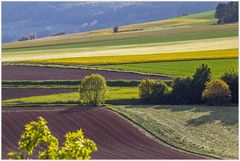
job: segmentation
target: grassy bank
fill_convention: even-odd
[[[228,107],[195,106],[193,105],[188,106],[158,105],[128,105],[126,106],[114,106],[108,107],[114,110],[123,115],[142,127],[155,136],[166,143],[179,148],[193,152],[207,155],[223,159],[238,159],[238,108],[230,106]]]

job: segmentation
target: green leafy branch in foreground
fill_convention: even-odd
[[[12,152],[8,153],[9,159],[31,159],[31,155],[33,154],[35,149],[39,146],[42,148],[39,152],[38,158],[41,159],[90,159],[90,154],[98,149],[95,144],[92,140],[85,138],[83,133],[81,129],[75,132],[69,132],[65,135],[66,141],[60,149],[59,146],[59,142],[57,138],[51,134],[51,132],[47,125],[47,121],[43,118],[39,116],[39,120],[36,122],[31,122],[25,126],[25,130],[21,136],[19,143],[18,141],[19,149],[17,152]]]

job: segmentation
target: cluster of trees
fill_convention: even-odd
[[[238,103],[238,72],[233,68],[225,73],[218,79],[212,79],[212,70],[210,66],[206,64],[201,64],[196,70],[193,76],[181,77],[176,77],[171,81],[167,83],[162,81],[157,81],[150,79],[143,79],[139,85],[139,93],[141,100],[145,103],[152,103],[156,104],[160,103],[169,104],[201,104],[205,102],[211,105],[222,105],[226,104],[230,102],[234,103]],[[104,104],[106,99],[107,91],[107,85],[106,81],[104,77],[98,74],[94,74],[85,77],[82,81],[79,87],[80,100],[80,104],[87,105],[91,105],[98,106]]]
[[[23,36],[17,41],[22,41],[33,40],[37,38],[37,34],[36,33],[32,33],[28,36]]]
[[[212,79],[212,70],[210,66],[204,63],[197,68],[193,76],[181,77],[176,77],[171,81],[167,83],[162,81],[157,81],[150,79],[145,79],[140,82],[139,87],[139,93],[141,100],[145,103],[152,103],[156,104],[160,103],[177,104],[201,104],[205,102],[211,105],[222,105],[226,104],[230,102],[234,103],[238,103],[238,72],[233,68],[225,73],[218,79]],[[80,100],[80,104],[87,105],[91,105],[98,106],[104,104],[106,99],[107,91],[107,85],[106,81],[104,77],[98,74],[94,74],[85,77],[82,81],[79,87]]]
[[[218,17],[218,22],[217,22],[218,24],[227,23],[238,22],[238,2],[230,2],[226,3],[219,3],[216,9],[215,16],[217,19]]]
[[[47,125],[47,121],[43,118],[39,116],[39,120],[31,122],[25,126],[25,130],[22,134],[18,143],[18,151],[8,153],[9,159],[19,159],[23,160],[28,159],[32,159],[32,155],[37,151],[38,151],[38,159],[55,159],[53,160],[62,159],[77,159],[81,160],[86,159],[90,159],[90,155],[92,152],[97,150],[96,144],[92,140],[85,138],[83,133],[81,129],[75,132],[69,132],[65,135],[66,141],[64,142],[62,147],[59,147],[59,142],[57,138],[51,134],[51,132]],[[38,147],[41,147],[40,150],[35,149]]]
[[[211,105],[222,105],[226,104],[230,102],[234,103],[238,103],[238,73],[233,69],[224,73],[221,77],[221,79],[211,79],[212,70],[207,64],[203,64],[197,68],[193,76],[182,77],[178,77],[174,78],[172,82],[168,85],[161,81],[156,81],[148,79],[142,80],[139,86],[139,90],[140,96],[142,101],[146,103],[161,103],[182,104],[200,104],[205,102]]]

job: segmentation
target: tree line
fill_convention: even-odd
[[[227,3],[219,3],[217,7],[216,8],[215,14],[215,18],[218,18],[218,22],[216,23],[220,24],[229,23],[238,22],[238,2],[229,2]]]

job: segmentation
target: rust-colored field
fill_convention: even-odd
[[[150,75],[146,75],[134,73],[126,72],[116,72],[112,71],[96,70],[83,69],[69,68],[59,68],[41,67],[21,66],[2,66],[2,79],[5,80],[78,80],[83,78],[88,75],[95,74],[99,74],[103,75],[106,79],[111,80],[116,80],[120,79],[127,80],[141,80],[145,78],[168,80],[170,78],[168,77]]]
[[[112,112],[102,108],[82,107],[71,107],[65,108],[55,107],[54,109],[40,108],[35,109],[25,108],[26,109],[19,108],[3,109],[2,114],[2,158],[6,160],[8,152],[17,150],[17,142],[24,127],[24,125],[32,121],[37,120],[38,116],[44,117],[48,122],[49,127],[54,135],[58,137],[62,144],[64,140],[63,135],[69,131],[74,131],[82,128],[86,136],[93,140],[96,144],[98,148],[98,151],[93,153],[92,158],[95,159],[203,159],[203,157],[198,156],[174,149],[164,144],[160,144],[149,138],[128,122]]]

